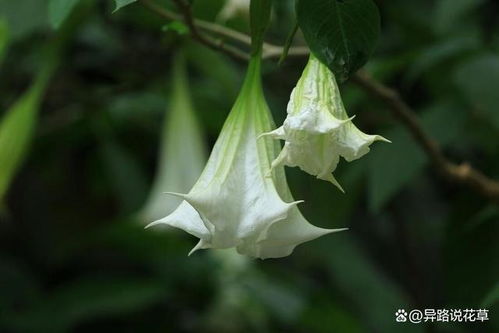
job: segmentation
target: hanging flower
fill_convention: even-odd
[[[271,162],[277,155],[280,146],[268,138],[257,140],[258,136],[274,127],[272,118],[263,95],[260,74],[260,57],[254,57],[251,61],[245,81],[240,94],[224,125],[205,168],[200,178],[188,194],[173,194],[184,199],[180,206],[171,214],[150,225],[165,224],[182,229],[200,239],[191,253],[199,249],[218,248],[236,248],[239,253],[258,258],[273,258],[287,256],[299,244],[339,230],[318,228],[308,223],[297,208],[298,201],[293,200],[286,181],[283,167],[276,167],[271,173]]]
[[[182,200],[178,198],[169,198],[164,195],[165,191],[181,192],[189,190],[195,183],[202,171],[206,160],[205,148],[203,144],[202,135],[191,100],[184,58],[182,54],[177,54],[173,66],[173,89],[171,97],[171,104],[163,125],[157,174],[153,182],[152,189],[146,202],[139,215],[141,221],[149,221],[158,219],[172,212],[178,207]]]
[[[218,18],[220,21],[225,22],[235,17],[240,14],[247,15],[249,14],[250,0],[227,0],[224,6],[219,13]]]
[[[369,146],[375,141],[391,142],[379,135],[368,135],[359,130],[352,122],[353,117],[349,118],[342,102],[339,89],[333,73],[312,55],[301,77],[293,91],[287,109],[288,115],[282,127],[265,134],[277,139],[285,140],[284,147],[276,160],[272,163],[272,167],[283,165],[293,167],[297,166],[304,171],[321,179],[331,182],[343,191],[341,187],[332,174],[336,167],[341,157],[350,162],[363,156],[369,152]]]

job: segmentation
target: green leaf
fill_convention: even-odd
[[[455,80],[462,93],[467,100],[475,109],[483,114],[486,122],[490,122],[499,128],[499,112],[496,111],[499,107],[499,96],[498,92],[499,82],[499,56],[491,54],[489,55],[483,55],[473,59],[471,61],[460,67],[455,76]]]
[[[330,68],[340,80],[346,79],[348,75],[356,71],[365,64],[373,52],[380,33],[380,17],[378,9],[372,0],[297,0],[296,11],[298,23],[312,52],[320,60]]]
[[[382,207],[418,175],[428,163],[427,157],[406,130],[401,127],[383,135],[391,140],[393,144],[374,147],[369,157],[368,179],[369,183],[368,194],[370,210],[375,213],[379,212]],[[423,128],[442,145],[447,145],[455,140],[461,132],[465,122],[465,112],[451,105],[443,104],[438,104],[425,112],[422,118]]]
[[[67,17],[70,15],[73,8],[77,5],[80,0],[50,0],[48,10],[49,8],[49,17],[52,27],[56,29],[60,27]]]
[[[26,153],[32,137],[43,89],[40,84],[35,83],[6,113],[0,124],[0,202],[2,202],[5,194],[15,173],[19,167]]]
[[[410,296],[398,284],[393,282],[385,272],[381,271],[370,253],[363,249],[355,238],[350,235],[346,234],[334,241],[327,249],[328,255],[322,258],[325,271],[329,274],[331,279],[341,286],[341,291],[348,301],[356,310],[356,315],[363,318],[362,323],[366,323],[369,327],[366,331],[375,331],[379,327],[383,327],[383,333],[401,333],[400,326],[395,325],[393,309],[410,307]],[[423,328],[416,325],[404,327],[403,332],[424,332]]]
[[[272,1],[270,0],[251,0],[250,7],[251,34],[252,40],[252,47],[253,53],[258,53],[261,49],[265,32],[269,26],[271,13]]]
[[[412,139],[408,132],[399,128],[390,132],[386,133],[385,137],[389,138],[393,142],[387,147],[374,147],[372,153],[369,157],[370,164],[368,174],[369,185],[368,189],[369,207],[371,212],[378,213],[383,206],[407,184],[419,174],[427,162],[426,156]]]
[[[30,144],[34,129],[41,101],[52,74],[58,63],[59,59],[59,40],[55,39],[47,48],[47,57],[42,61],[43,65],[38,72],[34,81],[30,88],[18,99],[10,109],[5,112],[0,122],[0,203],[2,203],[11,181],[22,162]]]
[[[115,0],[116,6],[115,11],[114,9],[113,13],[128,5],[129,5],[137,1],[138,0]]]
[[[173,31],[180,35],[185,35],[189,33],[189,27],[184,23],[180,21],[173,21],[163,26],[162,29],[164,31]]]

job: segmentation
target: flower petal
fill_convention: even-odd
[[[199,249],[235,247],[240,254],[262,258],[279,257],[289,255],[298,244],[335,231],[315,227],[308,223],[299,211],[297,205],[301,201],[294,201],[289,190],[282,166],[275,166],[273,173],[270,164],[276,156],[279,149],[278,143],[268,137],[261,137],[262,133],[271,131],[274,125],[267,105],[264,99],[260,79],[260,58],[251,61],[247,76],[240,95],[226,121],[205,168],[200,178],[188,194],[173,194],[181,197],[185,200],[174,212],[154,224],[167,224],[184,230],[201,239],[191,253]]]
[[[343,191],[341,187],[332,174],[339,162],[340,156],[349,162],[359,158],[369,152],[369,146],[375,141],[389,141],[378,135],[368,135],[360,131],[352,122],[354,117],[349,118],[345,110],[335,78],[332,72],[312,55],[297,85],[293,91],[288,106],[288,115],[282,127],[266,134],[276,139],[286,140],[283,149],[272,166],[285,165],[292,167],[298,167],[304,171],[321,179],[331,182]]]

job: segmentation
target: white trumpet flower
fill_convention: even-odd
[[[272,164],[272,168],[282,165],[293,167],[297,166],[302,170],[323,180],[329,181],[344,191],[334,177],[332,173],[336,168],[341,156],[349,162],[360,158],[369,152],[369,146],[375,141],[391,142],[378,135],[368,135],[359,130],[352,122],[353,117],[349,118],[342,102],[340,92],[333,73],[312,54],[301,77],[291,95],[287,110],[288,115],[282,127],[263,135],[286,141],[280,154]]]
[[[243,87],[225,123],[205,168],[200,178],[188,194],[173,194],[184,199],[180,206],[171,214],[150,225],[164,224],[179,228],[201,239],[191,253],[199,249],[209,249],[236,248],[238,253],[259,258],[275,258],[289,255],[298,244],[314,239],[323,235],[345,229],[325,229],[316,227],[307,222],[297,207],[298,201],[293,201],[285,176],[283,167],[276,167],[271,173],[271,162],[278,155],[279,145],[269,138],[257,140],[262,133],[272,130],[274,124],[262,92],[260,73],[260,57],[254,57],[251,61]]]
[[[225,22],[234,17],[240,14],[249,15],[250,0],[227,0],[224,6],[221,10],[217,18],[219,21]]]
[[[140,221],[154,221],[174,211],[180,204],[182,200],[178,198],[168,198],[164,195],[165,191],[183,192],[188,190],[194,185],[202,171],[206,161],[206,155],[202,135],[191,100],[183,55],[177,55],[173,68],[173,88],[170,109],[164,121],[163,127],[158,169],[150,194],[139,215]]]

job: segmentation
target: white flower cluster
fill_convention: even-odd
[[[199,249],[213,249],[234,248],[241,254],[259,258],[275,258],[289,255],[297,245],[324,235],[346,229],[323,229],[311,225],[301,214],[287,184],[283,165],[298,166],[305,171],[339,186],[332,174],[341,156],[350,161],[360,157],[369,151],[369,145],[376,140],[386,140],[379,136],[366,135],[356,128],[346,114],[333,74],[328,69],[312,56],[297,86],[292,94],[288,109],[288,117],[283,126],[276,130],[272,117],[264,97],[261,83],[260,56],[254,56],[251,61],[243,87],[225,123],[205,168],[196,184],[188,194],[169,193],[184,199],[179,207],[169,215],[150,225],[164,224],[182,229],[200,239],[191,253]],[[269,136],[285,140],[284,148],[279,155],[280,144]]]

